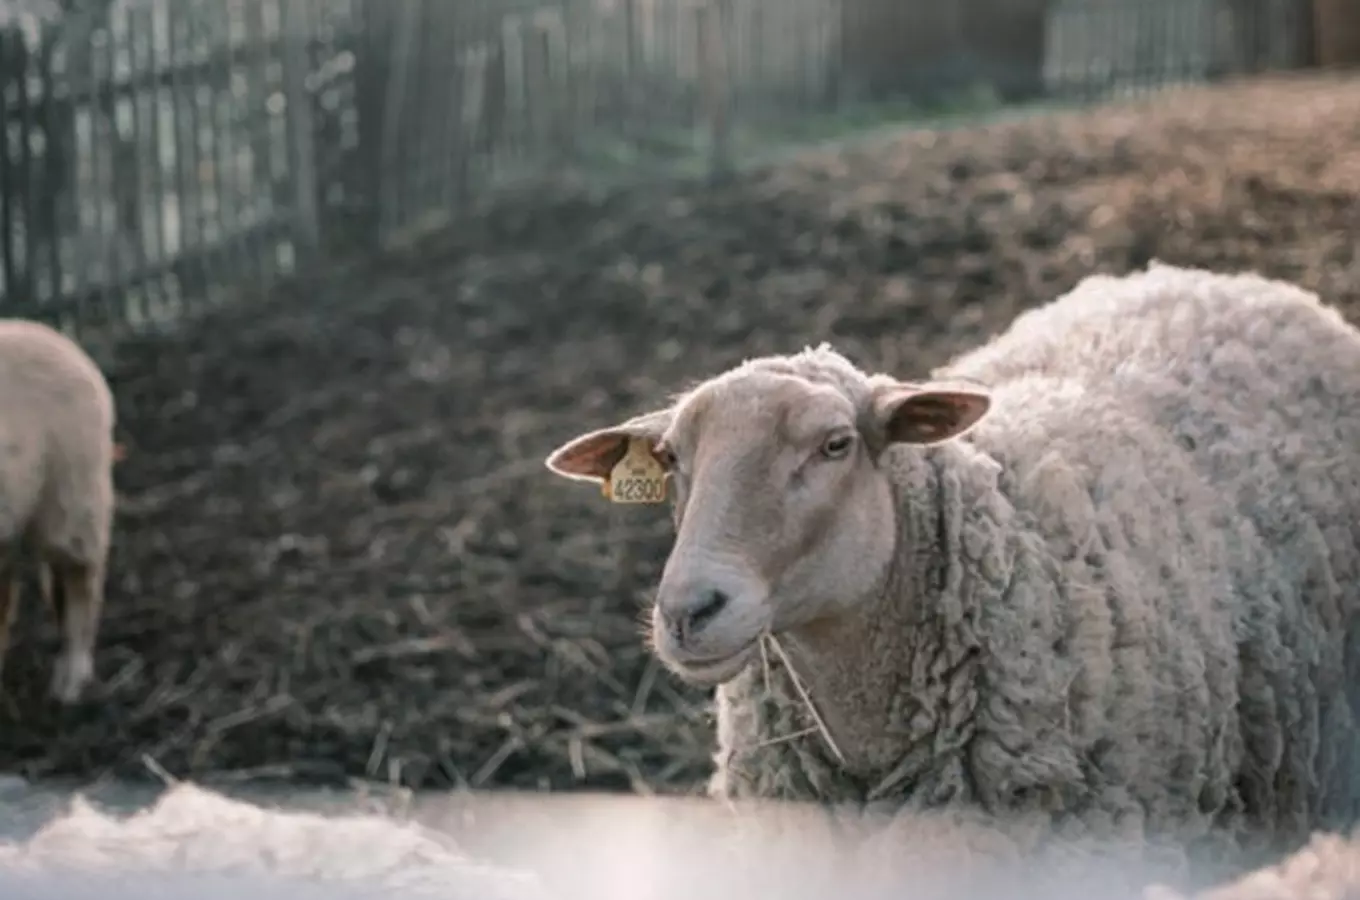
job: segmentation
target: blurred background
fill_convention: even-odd
[[[560,441],[662,402],[669,392],[747,357],[829,339],[864,366],[918,376],[1094,271],[1125,272],[1155,259],[1287,277],[1360,314],[1360,4],[1340,0],[0,0],[0,311],[56,323],[76,334],[105,367],[119,403],[120,507],[97,664],[100,682],[76,708],[58,709],[44,695],[57,631],[30,595],[0,695],[0,771],[53,784],[154,784],[166,774],[229,790],[494,788],[693,795],[708,774],[713,731],[705,696],[674,681],[645,653],[641,627],[671,532],[664,510],[613,508],[594,490],[550,477],[541,460]]]

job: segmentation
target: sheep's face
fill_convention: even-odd
[[[878,463],[880,452],[890,443],[930,444],[955,437],[978,421],[989,407],[986,394],[907,384],[883,378],[825,379],[807,377],[786,366],[747,365],[701,384],[673,406],[567,442],[548,459],[549,468],[566,477],[604,481],[632,438],[645,437],[671,476],[676,539],[664,568],[652,615],[652,643],[660,659],[678,675],[696,684],[715,685],[734,678],[758,652],[763,634],[797,628],[846,612],[876,592],[896,549],[894,491]]]

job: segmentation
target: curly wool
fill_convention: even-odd
[[[842,720],[865,723],[843,763],[816,731],[787,670],[756,665],[717,691],[718,743],[711,794],[927,807],[970,802],[993,812],[1040,811],[1074,830],[1202,843],[1298,845],[1314,829],[1352,820],[1360,797],[1357,733],[1347,668],[1360,598],[1360,414],[1360,334],[1308,292],[1251,274],[1223,275],[1156,264],[1127,278],[1089,277],[1064,297],[1019,317],[1007,332],[934,374],[986,385],[993,395],[992,413],[963,438],[931,448],[892,447],[883,458],[899,496],[898,549],[887,591],[834,658],[800,658],[814,702],[839,704]],[[780,360],[825,384],[825,348]]]

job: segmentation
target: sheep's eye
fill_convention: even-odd
[[[661,444],[656,447],[654,451],[655,455],[664,467],[668,470],[673,470],[677,463],[677,457],[673,450],[667,445]]]
[[[829,459],[837,459],[844,458],[849,452],[853,444],[854,439],[853,435],[845,434],[837,434],[827,439],[822,446],[821,451],[823,456]]]

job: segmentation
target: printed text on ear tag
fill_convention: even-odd
[[[604,493],[613,503],[664,503],[667,496],[666,471],[651,453],[648,440],[635,438],[630,440],[629,447],[623,458],[612,468]]]

